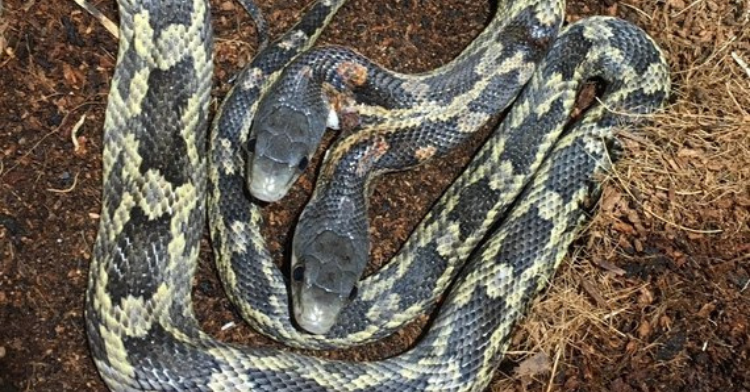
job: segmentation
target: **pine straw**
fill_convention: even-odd
[[[500,366],[507,374],[498,374],[491,391],[568,390],[580,388],[581,379],[604,384],[590,387],[610,389],[609,382],[625,375],[616,373],[623,369],[636,351],[643,355],[651,355],[661,344],[650,339],[653,328],[669,329],[673,321],[665,314],[673,296],[679,296],[680,287],[671,287],[671,294],[655,300],[653,283],[627,274],[620,267],[638,263],[654,254],[662,254],[678,267],[688,262],[685,249],[690,249],[690,258],[723,261],[747,261],[750,245],[750,77],[743,62],[750,62],[750,10],[742,8],[741,3],[702,1],[684,3],[680,0],[661,2],[631,0],[630,5],[620,4],[620,15],[647,29],[667,54],[672,69],[673,97],[668,108],[654,117],[652,125],[640,130],[623,131],[620,138],[625,150],[624,156],[604,181],[603,194],[592,222],[581,236],[581,245],[560,270],[546,293],[534,303],[527,319],[517,328],[507,357],[522,366]],[[658,365],[672,369],[684,366],[684,358],[679,355]]]

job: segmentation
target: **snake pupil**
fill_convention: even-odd
[[[256,145],[257,138],[251,138],[247,143],[247,151],[250,152],[254,152]]]
[[[351,301],[355,299],[358,293],[358,288],[356,285],[352,287],[352,289],[349,294],[349,300]]]
[[[304,266],[299,266],[295,267],[292,273],[292,277],[295,282],[300,282],[303,280],[304,276]]]

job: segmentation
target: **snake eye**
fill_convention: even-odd
[[[253,138],[249,140],[246,145],[246,148],[248,152],[254,152],[256,145],[257,138]]]
[[[309,163],[309,161],[307,157],[303,157],[297,166],[300,171],[304,171],[307,167]]]
[[[300,265],[300,266],[295,267],[292,273],[292,277],[295,282],[300,282],[303,280],[304,276],[304,270],[305,270],[304,266]]]
[[[352,289],[349,294],[349,300],[352,301],[357,297],[358,292],[358,288],[356,285],[352,287]]]

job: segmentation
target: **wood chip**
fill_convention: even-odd
[[[588,281],[582,280],[581,282],[581,286],[588,295],[592,297],[599,307],[604,308],[608,308],[607,301],[599,293]]]
[[[626,274],[626,271],[620,268],[613,264],[603,260],[596,262],[597,265],[602,268],[608,271],[613,273],[618,276],[622,276]]]

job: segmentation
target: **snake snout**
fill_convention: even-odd
[[[266,202],[276,202],[285,196],[300,174],[295,169],[284,163],[280,163],[264,157],[258,157],[249,164],[248,173],[248,186],[249,190],[254,197]]]
[[[296,320],[300,327],[311,333],[322,334],[327,332],[335,323],[340,313],[353,297],[357,291],[356,287],[366,261],[361,262],[351,240],[329,230],[324,230],[307,243],[294,250],[293,255],[292,281],[293,305]]]

